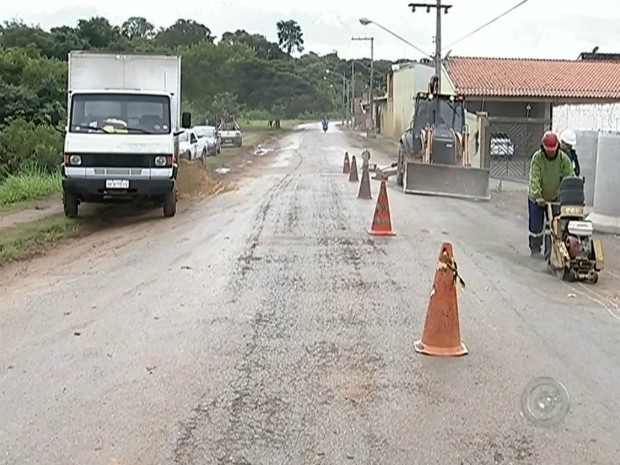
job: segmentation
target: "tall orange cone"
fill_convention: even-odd
[[[357,199],[372,199],[371,192],[369,172],[368,168],[369,168],[367,164],[363,164],[362,169],[362,175],[359,189]]]
[[[394,236],[395,234],[392,229],[387,191],[386,181],[382,180],[371,227],[369,231],[369,235],[388,236]]]
[[[349,179],[350,182],[357,182],[359,181],[358,172],[355,155],[352,155],[350,168]]]
[[[350,170],[350,165],[349,156],[348,152],[345,152],[343,168],[343,174],[349,174]]]
[[[422,338],[414,343],[414,349],[419,353],[436,356],[462,356],[468,353],[466,346],[461,342],[456,284],[457,279],[463,287],[464,283],[458,274],[458,269],[454,260],[452,244],[448,242],[442,244],[440,252],[429,303]]]

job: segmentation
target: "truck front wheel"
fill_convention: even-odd
[[[76,218],[78,214],[78,210],[79,202],[77,196],[71,193],[63,191],[63,206],[64,212],[66,217],[72,218]]]
[[[176,188],[170,192],[165,195],[163,201],[163,213],[165,217],[171,217],[175,216],[176,212],[177,197]]]

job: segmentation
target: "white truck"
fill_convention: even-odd
[[[71,51],[68,60],[68,91],[67,124],[65,129],[64,160],[61,166],[64,212],[67,217],[76,218],[79,204],[85,202],[102,203],[143,199],[156,202],[162,206],[164,217],[175,216],[177,195],[176,183],[179,155],[178,135],[191,126],[191,115],[185,112],[180,119],[181,89],[181,60],[180,56],[164,55],[117,54]],[[60,114],[52,113],[51,120],[55,126],[60,122]]]
[[[221,140],[221,145],[233,145],[237,147],[242,147],[242,134],[239,126],[234,119],[226,121],[222,120],[218,126],[218,130],[220,134]]]

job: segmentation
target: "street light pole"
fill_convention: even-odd
[[[342,123],[343,127],[345,125],[346,117],[346,83],[345,79],[343,79],[342,84]]]
[[[374,43],[374,37],[352,37],[352,41],[370,41],[371,47],[371,60],[370,83],[369,106],[370,110],[371,122],[371,129],[369,133],[372,137],[376,137],[376,130],[374,108]]]
[[[435,46],[434,62],[435,68],[435,73],[437,77],[438,92],[441,92],[442,71],[441,48],[442,27],[441,18],[441,10],[443,9],[445,14],[447,14],[452,5],[442,4],[442,0],[436,0],[436,4],[426,3],[411,3],[408,5],[414,13],[417,7],[426,8],[428,14],[432,8],[436,9],[436,23]]]
[[[356,61],[352,60],[351,65],[351,73],[352,71],[351,78],[351,129],[355,129],[355,62]]]
[[[342,124],[344,127],[347,113],[347,96],[348,94],[347,89],[347,85],[348,81],[345,75],[340,73],[332,71],[328,69],[324,71],[327,74],[334,74],[338,76],[342,79]]]

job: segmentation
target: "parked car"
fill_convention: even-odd
[[[222,145],[230,144],[238,147],[242,147],[242,135],[239,127],[236,122],[232,122],[222,123],[218,129],[220,133],[221,137],[221,141]]]
[[[508,135],[504,133],[492,133],[490,143],[490,156],[495,159],[499,158],[511,160],[515,153],[515,149],[514,144]]]
[[[186,129],[183,133],[179,135],[179,150],[181,157],[192,161],[200,156],[206,156],[207,147],[206,146],[206,140],[203,138],[202,140],[197,137],[193,128],[191,129]]]
[[[221,153],[221,137],[218,130],[215,126],[195,126],[193,129],[198,139],[206,139],[206,154],[209,155],[214,156]]]

